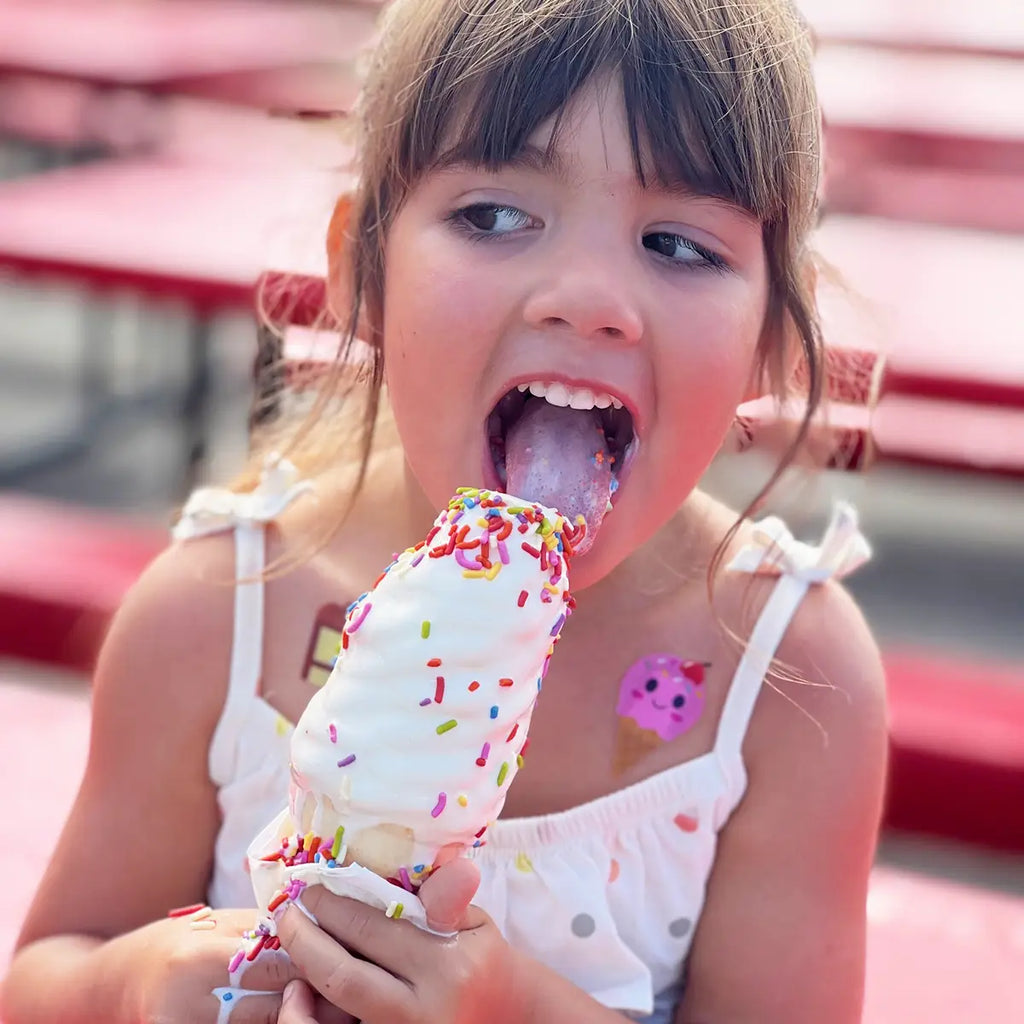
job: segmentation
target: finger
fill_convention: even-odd
[[[373,962],[392,974],[409,981],[432,951],[437,939],[409,922],[388,917],[384,911],[351,898],[338,896],[320,885],[303,890],[301,897],[302,908],[309,911],[321,928],[345,948]]]
[[[428,923],[434,930],[453,932],[468,926],[468,909],[480,885],[480,871],[476,863],[464,857],[460,857],[441,866],[426,879],[419,891],[419,897],[426,911]]]
[[[318,1024],[315,1018],[315,1002],[313,990],[304,982],[299,980],[290,981],[284,991],[281,1009],[278,1019],[278,1024]]]
[[[290,905],[278,922],[278,937],[306,980],[330,1002],[355,1017],[380,1020],[399,1019],[412,1014],[414,1001],[413,993],[408,985],[374,963],[355,958],[323,929],[317,926],[296,907]],[[380,916],[387,925],[393,923]]]
[[[248,989],[282,991],[292,980],[300,978],[301,974],[286,952],[276,949],[262,949],[252,962],[243,958],[237,965],[235,972],[230,975],[230,984]]]

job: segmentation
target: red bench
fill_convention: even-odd
[[[10,656],[89,672],[110,618],[146,565],[166,544],[165,530],[97,512],[7,495],[0,502],[0,657]]]

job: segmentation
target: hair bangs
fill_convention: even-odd
[[[396,154],[395,178],[409,187],[434,168],[456,162],[496,169],[516,158],[541,125],[554,122],[548,145],[549,155],[556,146],[565,109],[582,88],[604,75],[617,77],[625,107],[637,177],[641,183],[656,182],[723,199],[766,221],[785,204],[784,184],[779,178],[789,140],[764,128],[766,123],[785,121],[784,99],[770,79],[773,61],[746,54],[746,62],[763,68],[763,89],[754,88],[731,56],[746,49],[730,37],[730,26],[689,23],[672,4],[636,4],[623,0],[536,0],[532,3],[461,4],[459,14],[448,19],[446,37],[406,91],[401,139]],[[770,98],[755,106],[749,96],[758,94],[780,97],[773,111]]]

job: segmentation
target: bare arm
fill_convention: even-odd
[[[775,681],[786,697],[766,687],[760,696],[744,749],[749,776],[748,792],[724,830],[691,956],[688,987],[676,1019],[679,1024],[850,1024],[860,1021],[864,977],[866,893],[881,811],[886,763],[886,727],[883,674],[875,645],[855,605],[838,586],[828,586],[808,596],[779,655],[808,681],[831,683],[836,689]],[[795,701],[821,725],[821,730],[784,698]]]
[[[80,790],[27,918],[3,992],[2,1013],[7,1024],[128,1020],[126,979],[146,954],[146,936],[133,943],[126,938],[148,923],[165,917],[169,908],[204,901],[218,819],[215,793],[207,773],[207,754],[212,730],[225,695],[232,588],[199,583],[198,566],[207,564],[219,541],[165,552],[144,575],[117,616],[101,654],[95,681],[89,758]],[[225,580],[231,578],[232,560],[222,559]]]

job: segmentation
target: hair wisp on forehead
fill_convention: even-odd
[[[539,127],[552,118],[556,126],[573,95],[599,75],[614,73],[620,81],[632,137],[634,161],[639,179],[685,184],[695,192],[730,200],[766,222],[787,215],[806,230],[815,198],[818,161],[818,119],[809,66],[811,44],[790,0],[408,0],[397,0],[385,19],[385,42],[371,70],[362,105],[364,183],[380,188],[377,215],[386,222],[421,175],[450,158],[496,168],[516,154]]]

